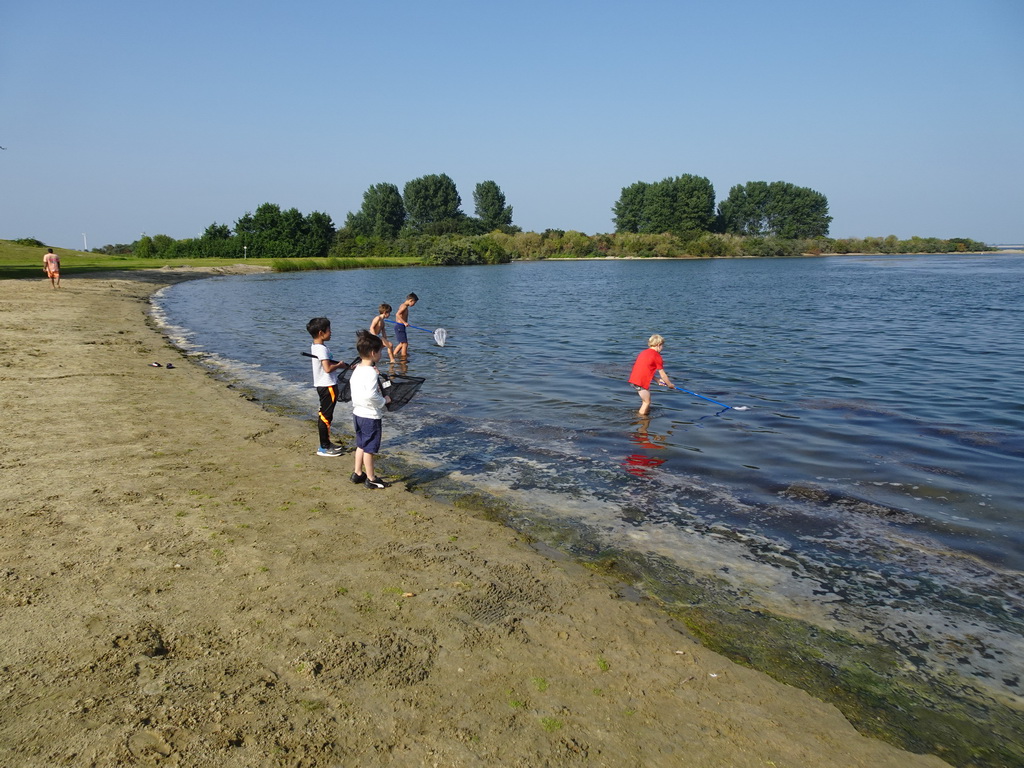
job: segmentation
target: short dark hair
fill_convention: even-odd
[[[392,311],[392,305],[385,303],[379,304],[379,311],[381,314]]]
[[[360,358],[366,359],[383,349],[383,341],[377,336],[364,329],[360,329],[356,334],[356,348]]]
[[[412,299],[410,300],[418,301],[418,297],[415,293],[411,293],[407,296],[407,300]]]
[[[329,319],[325,317],[315,317],[308,322],[306,328],[310,335],[314,338],[323,334],[331,328],[331,323]]]

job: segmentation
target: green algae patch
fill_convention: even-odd
[[[981,692],[971,680],[953,673],[937,674],[918,664],[907,650],[842,631],[824,628],[803,620],[771,613],[752,603],[742,591],[717,577],[688,571],[671,561],[650,554],[608,547],[586,526],[536,515],[497,495],[470,490],[444,474],[391,459],[389,468],[408,470],[409,488],[448,502],[472,515],[507,525],[522,536],[565,553],[594,572],[634,587],[671,618],[679,631],[737,663],[762,672],[836,706],[859,731],[912,752],[934,754],[958,768],[1017,768],[1024,764],[1024,713]]]
[[[906,656],[885,644],[868,642],[849,633],[822,628],[808,622],[738,605],[726,598],[731,589],[723,582],[685,572],[673,565],[661,561],[652,576],[651,562],[632,552],[605,552],[603,569],[638,583],[668,614],[683,624],[703,645],[744,666],[750,667],[835,705],[859,731],[917,753],[932,753],[960,768],[1013,768],[1024,764],[1024,714],[985,695],[967,679],[954,674],[930,675],[907,663]]]

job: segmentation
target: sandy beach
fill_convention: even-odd
[[[386,443],[379,469],[396,484],[383,492],[350,484],[351,457],[317,458],[315,424],[270,413],[182,357],[148,321],[148,298],[155,289],[198,272],[164,270],[65,280],[58,291],[42,280],[0,281],[0,393],[4,441],[0,442],[0,766],[194,766],[198,767],[505,766],[939,767],[947,764],[935,756],[914,755],[857,733],[836,708],[704,649],[646,602],[629,601],[614,580],[538,551],[502,525],[412,494],[388,471]]]

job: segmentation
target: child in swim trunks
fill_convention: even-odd
[[[640,396],[642,403],[638,413],[642,416],[646,416],[649,412],[651,403],[650,386],[657,373],[660,385],[674,387],[665,371],[661,354],[664,344],[664,338],[656,333],[648,338],[648,348],[638,355],[629,378],[629,382]]]
[[[409,324],[409,308],[417,303],[419,297],[414,293],[410,293],[407,298],[400,306],[396,314],[396,323],[395,330],[397,343],[394,348],[394,353],[396,357],[407,357],[408,353],[408,346],[407,327]]]
[[[383,302],[379,307],[379,313],[371,322],[369,331],[380,338],[389,355],[389,362],[395,363],[394,346],[387,337],[385,320],[390,316],[392,309],[391,305]]]

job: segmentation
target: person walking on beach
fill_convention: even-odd
[[[665,342],[661,335],[655,334],[648,338],[648,348],[639,353],[633,366],[629,381],[641,398],[642,403],[638,413],[641,417],[649,414],[651,402],[650,386],[657,373],[660,385],[674,387],[664,369],[664,365],[661,354]]]
[[[49,248],[47,252],[43,257],[43,269],[51,283],[51,287],[55,289],[60,287],[60,260],[58,255],[54,252],[53,248]]]
[[[391,484],[375,476],[374,457],[379,452],[382,436],[382,420],[386,405],[391,399],[382,394],[379,373],[376,366],[380,359],[383,346],[382,340],[366,330],[359,330],[356,339],[356,348],[361,360],[352,371],[350,383],[356,446],[352,483],[361,483],[371,489],[386,489]]]
[[[379,313],[371,322],[369,330],[373,334],[380,338],[389,355],[389,363],[395,363],[394,346],[387,337],[385,320],[389,317],[392,311],[391,305],[383,302],[379,307]]]
[[[325,344],[331,337],[331,323],[327,317],[318,317],[310,320],[306,327],[313,340],[311,345],[313,385],[318,393],[320,404],[318,416],[318,429],[320,446],[316,452],[318,456],[335,457],[342,455],[344,449],[332,443],[330,439],[330,430],[338,394],[338,369],[346,367],[346,362],[332,360],[330,351]]]
[[[410,323],[409,318],[409,309],[417,303],[419,297],[414,293],[410,293],[405,300],[400,306],[396,314],[395,325],[396,344],[394,348],[394,356],[403,358],[408,356],[408,346],[407,327]]]

